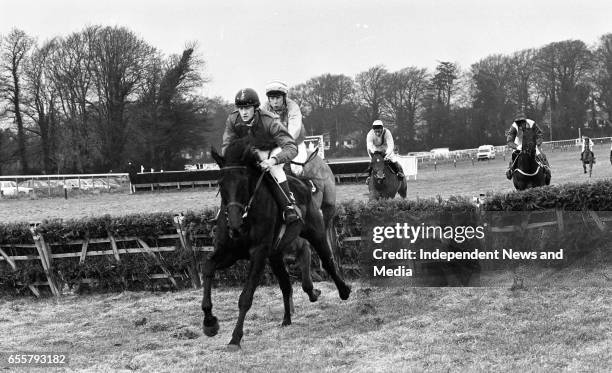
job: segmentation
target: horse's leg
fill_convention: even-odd
[[[585,175],[587,172],[586,165],[587,164],[583,162],[583,167]]]
[[[323,217],[323,222],[325,227],[326,237],[333,256],[337,263],[340,265],[339,254],[337,251],[337,240],[334,222],[334,220],[336,213],[336,194],[335,183],[332,174],[331,179],[325,180],[325,185],[322,202],[321,203],[321,210]]]
[[[401,181],[401,183],[399,189],[399,193],[402,198],[406,198],[407,196],[407,182],[405,178]]]
[[[254,293],[261,279],[265,267],[266,245],[258,245],[250,248],[250,259],[251,257],[249,272],[247,280],[239,299],[239,314],[238,319],[232,334],[232,337],[229,343],[230,349],[240,349],[240,342],[243,336],[243,327],[245,318],[248,311],[251,307]]]
[[[310,244],[304,239],[300,237],[296,240],[296,260],[299,264],[301,269],[301,276],[302,288],[305,293],[309,296],[309,300],[313,302],[317,301],[320,294],[320,290],[314,288],[310,271],[311,257]]]
[[[308,223],[303,230],[302,236],[308,240],[317,253],[325,270],[332,278],[339,292],[340,298],[344,300],[348,299],[351,291],[350,288],[339,275],[329,246],[326,238],[324,233],[323,235],[324,228],[322,220],[309,209]]]
[[[234,263],[236,259],[228,249],[227,251],[216,251],[210,255],[208,259],[205,261],[203,269],[203,290],[202,309],[204,313],[203,327],[203,331],[206,336],[211,337],[216,335],[219,329],[218,319],[213,315],[212,311],[211,290],[212,280],[215,270],[219,268],[224,268],[228,267]]]
[[[292,287],[289,275],[284,262],[282,251],[279,251],[270,257],[270,264],[273,272],[277,279],[283,296],[284,310],[284,316],[281,326],[287,326],[291,324],[291,313],[293,312],[292,297]]]

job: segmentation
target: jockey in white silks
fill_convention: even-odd
[[[303,172],[303,168],[302,164],[306,161],[308,157],[307,148],[304,142],[306,133],[305,128],[303,124],[301,111],[299,105],[294,101],[287,97],[288,91],[288,85],[280,80],[275,80],[268,83],[265,88],[268,101],[263,104],[262,108],[278,115],[282,124],[284,125],[297,144],[298,150],[297,156],[291,160],[296,163],[291,163],[291,171],[297,176],[302,176]]]
[[[544,153],[542,153],[540,147],[543,141],[543,132],[533,120],[527,118],[523,113],[518,113],[515,118],[510,128],[506,133],[507,146],[514,149],[511,159],[509,167],[506,173],[507,178],[511,181],[513,171],[516,167],[515,163],[515,159],[522,149],[522,140],[523,130],[528,128],[530,129],[534,129],[536,134],[536,159],[542,163],[547,174],[547,177],[550,177],[550,166]]]
[[[372,129],[368,133],[366,138],[368,155],[371,157],[374,152],[380,152],[385,154],[385,159],[389,161],[393,171],[397,174],[398,178],[402,179],[405,177],[401,165],[398,163],[397,158],[394,152],[394,141],[391,132],[387,129],[385,129],[381,120],[375,120],[372,125]]]

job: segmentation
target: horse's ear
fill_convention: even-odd
[[[211,155],[220,168],[223,168],[224,163],[224,159],[217,151],[214,147],[211,147]]]

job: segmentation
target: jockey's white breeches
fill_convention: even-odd
[[[269,171],[270,173],[279,184],[287,180],[286,174],[283,169],[284,164],[278,164],[271,167]],[[281,152],[281,148],[279,147],[270,150],[272,151],[262,150],[256,149],[256,152],[260,160],[268,159],[273,156]]]
[[[297,145],[298,151],[298,152],[297,156],[292,160],[300,163],[304,163],[307,159],[308,155],[307,150],[307,148],[304,142],[301,143]],[[302,175],[303,171],[303,166],[291,163],[291,169],[295,175],[300,176]]]

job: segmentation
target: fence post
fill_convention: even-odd
[[[181,244],[182,248],[186,250],[190,253],[192,257],[192,261],[189,265],[189,269],[192,286],[197,289],[201,287],[201,283],[200,279],[199,272],[196,267],[197,260],[195,251],[194,251],[190,241],[185,235],[183,225],[184,217],[183,213],[174,215],[173,221]]]
[[[600,231],[605,231],[606,229],[606,228],[605,224],[598,215],[595,211],[589,210],[588,212],[589,214],[595,222]]]
[[[156,263],[164,273],[175,288],[175,290],[179,288],[177,283],[171,273],[151,249],[148,244],[138,237],[137,240],[138,244],[142,247],[145,252],[154,259]]]
[[[117,262],[117,263],[121,263],[120,258],[116,241],[113,235],[109,229],[107,229],[107,232],[110,244],[115,258]],[[129,288],[128,287],[128,284],[126,278],[122,274],[121,279],[125,289]]]
[[[42,235],[38,232],[37,228],[40,223],[30,223],[30,231],[39,255],[43,269],[47,278],[48,284],[52,292],[55,296],[59,296],[60,293],[54,280],[54,277],[52,273],[52,269],[51,252]]]

